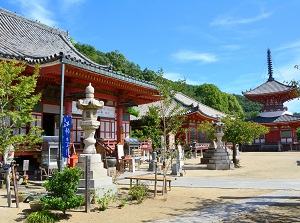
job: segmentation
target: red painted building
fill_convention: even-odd
[[[187,96],[179,92],[175,94],[173,102],[169,108],[176,107],[176,104],[179,104],[181,108],[185,111],[184,115],[187,117],[183,124],[183,128],[187,129],[186,133],[182,134],[180,140],[183,145],[189,145],[194,142],[199,143],[210,142],[202,131],[198,129],[198,125],[203,121],[216,122],[218,116],[222,117],[227,115],[217,110],[203,104],[198,101]],[[158,101],[147,104],[140,105],[134,108],[139,111],[139,118],[131,116],[131,123],[133,129],[137,129],[141,126],[139,122],[141,117],[146,114],[150,106],[158,106],[160,102]]]
[[[285,150],[290,149],[297,146],[298,144],[296,133],[297,128],[300,126],[300,117],[294,115],[290,112],[288,110],[283,104],[286,102],[298,97],[294,87],[280,83],[274,79],[272,66],[271,53],[268,48],[267,54],[268,70],[268,74],[269,78],[266,82],[252,90],[247,91],[242,94],[249,100],[263,104],[264,106],[259,115],[251,120],[266,126],[270,129],[269,133],[260,137],[259,139],[255,139],[254,144],[251,148],[255,148],[259,150],[274,150],[276,151],[284,149]]]
[[[85,98],[85,88],[91,83],[95,90],[94,97],[105,102],[105,107],[98,112],[98,118],[101,124],[96,133],[98,138],[102,138],[104,142],[106,142],[112,146],[118,143],[124,144],[124,138],[129,136],[129,130],[130,120],[129,115],[126,111],[128,106],[138,105],[152,102],[156,100],[158,93],[155,87],[151,83],[112,71],[110,67],[97,64],[84,56],[75,49],[71,42],[67,32],[50,27],[35,21],[30,20],[13,13],[0,8],[0,60],[4,60],[8,61],[14,59],[27,62],[27,67],[23,74],[31,74],[36,63],[40,64],[40,75],[36,91],[42,93],[42,99],[40,104],[36,105],[32,114],[39,120],[35,124],[43,128],[47,136],[59,136],[60,113],[63,109],[63,115],[72,115],[73,141],[77,151],[80,153],[80,144],[83,131],[80,126],[81,120],[81,111],[76,109],[75,102],[80,98]],[[16,156],[26,156],[26,159],[30,159],[32,163],[41,163],[41,152],[31,151],[24,152],[16,153]],[[29,130],[25,128],[18,131],[25,132]],[[63,98],[63,108],[61,108],[61,98]]]

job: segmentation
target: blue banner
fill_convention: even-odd
[[[62,148],[62,157],[65,158],[69,158],[70,156],[69,152],[70,144],[70,137],[72,121],[72,116],[64,116],[63,119],[63,131]]]

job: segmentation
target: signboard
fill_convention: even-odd
[[[29,160],[23,160],[23,171],[28,171],[29,169]]]
[[[62,148],[62,157],[64,158],[68,158],[70,157],[69,153],[70,141],[70,137],[72,122],[72,116],[64,116],[63,119],[63,131]]]
[[[104,106],[103,108],[97,111],[99,117],[114,118],[115,118],[115,107]]]
[[[103,108],[97,111],[97,115],[100,117],[113,118],[115,118],[116,114],[115,116],[115,107],[105,106],[103,106]],[[72,113],[75,114],[81,115],[82,114],[82,110],[77,108],[76,105],[77,102],[76,101],[72,101]]]
[[[72,101],[72,112],[73,114],[77,114],[81,115],[82,114],[82,110],[77,108],[76,104],[77,102],[77,101]]]

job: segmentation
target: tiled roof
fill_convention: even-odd
[[[300,121],[300,117],[291,115],[284,114],[286,115],[283,115],[275,117],[264,117],[258,116],[252,119],[251,119],[247,121],[251,121],[259,123],[279,123],[294,122],[298,122]]]
[[[30,20],[0,8],[0,50],[1,56],[13,56],[22,58],[28,61],[36,61],[40,62],[47,61],[50,57],[54,58],[60,55],[60,51],[65,55],[67,55],[71,58],[77,58],[77,60],[81,60],[92,64],[96,64],[78,52],[72,45],[69,39],[67,32],[47,26],[38,22]]]
[[[178,102],[181,106],[181,109],[185,111],[182,115],[186,114],[190,114],[196,112],[198,112],[207,117],[216,119],[219,116],[226,116],[226,114],[219,111],[203,104],[179,92],[180,93],[176,93],[174,100],[172,104],[168,109],[167,113],[173,109],[177,104]],[[130,116],[131,121],[132,120],[136,120],[140,119],[143,115],[145,115],[148,110],[150,106],[159,106],[160,101],[156,101],[156,102],[141,105],[134,107],[134,109],[139,111],[139,117]]]
[[[106,66],[100,65],[92,61],[83,55],[72,45],[67,32],[54,28],[50,27],[39,22],[30,20],[1,8],[0,9],[0,58],[7,59],[13,59],[24,60],[30,63],[38,63],[43,64],[60,60],[68,64],[97,73],[139,85],[155,89],[153,85],[148,82],[126,75],[120,74],[111,70]]]
[[[270,80],[255,88],[255,89],[244,92],[243,91],[243,95],[247,96],[248,95],[255,95],[272,94],[282,92],[287,92],[292,90],[293,88],[293,87],[286,85],[283,84],[275,80]]]

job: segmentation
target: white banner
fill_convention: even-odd
[[[98,110],[98,116],[102,117],[111,118],[115,118],[115,108],[113,107],[105,106],[100,110]],[[77,114],[81,115],[82,114],[82,110],[77,108],[76,105],[76,103],[78,102],[74,101],[72,103],[72,112],[73,114]]]

